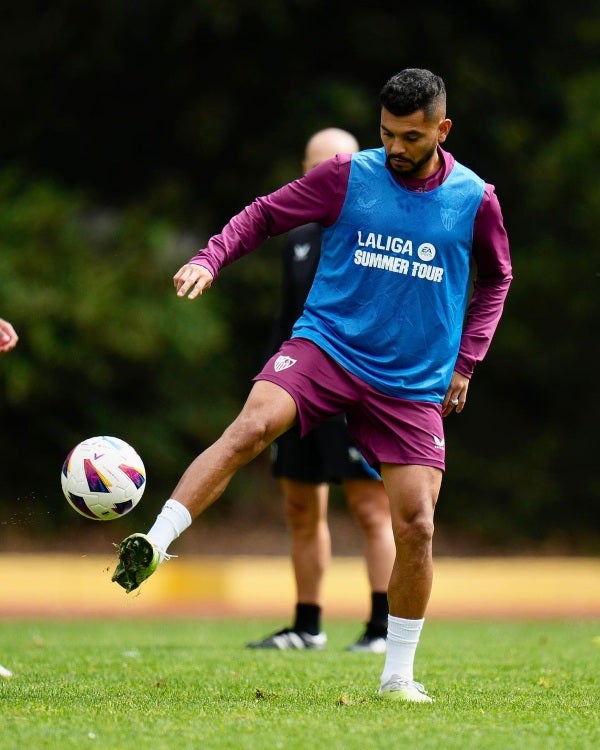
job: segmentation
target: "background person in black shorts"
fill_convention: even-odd
[[[298,427],[291,429],[273,443],[273,475],[280,481],[286,515],[291,534],[291,553],[295,577],[297,600],[293,625],[258,641],[249,643],[250,648],[297,649],[323,649],[327,637],[321,630],[321,598],[323,577],[331,557],[331,540],[327,517],[329,484],[343,484],[348,505],[363,532],[367,572],[371,591],[371,608],[365,630],[357,641],[347,648],[351,651],[379,653],[385,652],[388,614],[387,587],[395,556],[388,497],[378,476],[367,464],[350,439],[344,415],[340,414],[320,425],[304,438],[300,438]],[[321,230],[318,224],[307,224],[291,231],[287,236],[283,252],[282,302],[270,343],[269,358],[290,336],[293,325],[301,313],[316,271],[321,249]],[[336,128],[328,128],[314,134],[307,142],[303,164],[304,173],[337,153],[355,153],[360,147],[352,134]]]

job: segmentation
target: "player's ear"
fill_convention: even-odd
[[[449,118],[445,118],[440,122],[438,130],[438,142],[443,143],[446,139],[449,133],[452,126],[452,122]]]

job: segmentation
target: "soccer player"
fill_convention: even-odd
[[[341,483],[349,506],[363,534],[368,581],[370,586],[370,613],[364,632],[346,650],[365,653],[385,653],[388,613],[387,590],[395,555],[395,549],[388,498],[380,478],[368,465],[350,438],[344,414],[340,414],[327,419],[302,438],[297,425],[274,441],[273,474],[279,481],[291,539],[291,553],[296,589],[295,615],[292,627],[282,629],[263,639],[247,643],[248,647],[266,649],[323,649],[327,643],[326,634],[321,631],[321,597],[324,574],[331,557],[331,538],[327,517],[329,485]],[[318,265],[321,246],[321,226],[311,223],[288,232],[283,249],[281,304],[269,347],[269,355],[277,352],[282,343],[290,338],[295,321],[300,317]],[[314,133],[307,142],[302,166],[304,173],[339,153],[355,153],[360,149],[356,138],[345,130],[331,127]]]
[[[236,216],[173,276],[177,296],[196,299],[209,289],[222,267],[260,246],[267,238],[312,221],[323,226],[321,257],[313,286],[291,337],[259,372],[242,411],[220,438],[191,462],[147,534],[134,533],[121,542],[114,580],[129,592],[139,586],[167,556],[168,545],[221,494],[234,474],[295,423],[303,434],[335,413],[346,412],[350,433],[367,461],[380,472],[390,501],[396,556],[388,590],[389,611],[386,655],[378,693],[384,699],[425,703],[433,700],[414,678],[414,660],[431,591],[433,573],[432,546],[435,509],[445,468],[444,417],[464,409],[471,377],[488,350],[499,321],[512,277],[509,245],[495,189],[442,148],[453,124],[446,116],[446,92],[443,80],[428,70],[407,68],[392,76],[380,90],[380,134],[383,146],[329,159],[286,186],[257,199]]]

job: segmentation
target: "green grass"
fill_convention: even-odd
[[[266,634],[282,622],[251,620],[127,620],[95,621],[5,621],[0,623],[0,663],[14,672],[12,680],[0,679],[0,746],[5,750],[68,750],[72,748],[161,750],[198,749],[368,750],[375,748],[511,750],[583,750],[600,748],[600,622],[426,622],[417,657],[416,676],[437,699],[433,705],[406,705],[383,702],[375,696],[384,657],[344,652],[360,629],[356,622],[328,621],[329,648],[322,652],[262,652],[243,648],[246,641]]]

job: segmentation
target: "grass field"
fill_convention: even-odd
[[[384,703],[375,696],[384,656],[345,653],[344,647],[358,635],[357,621],[328,620],[329,647],[323,652],[263,652],[244,649],[244,643],[283,624],[278,620],[122,619],[58,621],[60,620],[7,620],[0,623],[0,663],[13,672],[12,679],[0,679],[0,746],[5,750],[81,749],[218,750],[224,749],[351,750],[385,748],[508,750],[597,750],[600,746],[600,621],[463,621],[427,620],[417,656],[416,676],[437,699],[433,705],[403,705]]]

